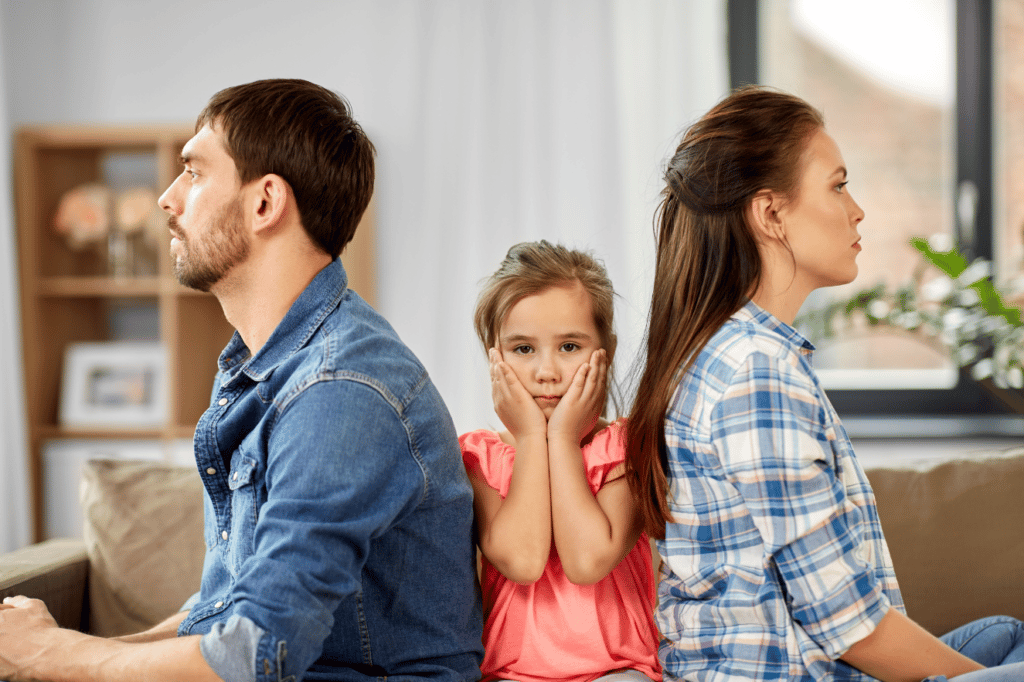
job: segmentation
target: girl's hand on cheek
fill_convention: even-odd
[[[604,398],[607,373],[607,354],[602,348],[593,353],[589,361],[579,367],[570,386],[555,408],[548,424],[548,439],[559,437],[570,439],[577,445],[592,431],[602,411]]]
[[[504,425],[516,440],[529,435],[545,435],[547,430],[547,421],[542,410],[522,385],[512,368],[502,360],[500,352],[492,347],[488,353],[494,409]]]

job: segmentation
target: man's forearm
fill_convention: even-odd
[[[143,680],[154,682],[189,680],[199,682],[217,682],[219,678],[205,661],[200,648],[201,636],[177,637],[164,637],[158,641],[133,643],[97,637],[58,627],[42,601],[21,596],[5,598],[0,605],[0,679],[13,681],[36,680],[55,682],[137,682]],[[173,618],[158,626],[161,637],[170,630]]]
[[[200,650],[200,635],[142,643],[130,643],[109,639],[98,638],[67,630],[56,630],[48,633],[47,655],[39,656],[17,679],[34,679],[55,682],[137,682],[142,679],[152,682],[179,682],[184,679],[193,682],[220,682],[219,678],[205,661]]]
[[[178,628],[183,620],[188,615],[189,611],[181,611],[171,616],[165,620],[149,629],[142,632],[111,638],[122,642],[133,643],[139,643],[152,642],[177,637]]]

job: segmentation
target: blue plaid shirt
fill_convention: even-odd
[[[708,682],[738,679],[843,680],[873,679],[837,659],[871,632],[890,607],[904,608],[869,482],[855,456],[850,441],[811,367],[812,344],[752,302],[735,313],[710,340],[677,386],[665,423],[670,489],[670,509],[676,522],[667,525],[665,540],[656,543],[663,559],[657,622],[665,638],[660,651],[666,676]]]

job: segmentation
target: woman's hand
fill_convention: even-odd
[[[502,356],[496,348],[491,348],[488,353],[494,409],[506,428],[517,441],[528,436],[537,436],[546,437],[548,425],[543,412],[534,399],[521,383],[512,368],[502,360]]]
[[[568,389],[555,408],[547,425],[548,442],[555,438],[566,438],[577,446],[594,429],[603,407],[608,366],[606,350],[600,348],[592,354],[589,362],[580,365]]]

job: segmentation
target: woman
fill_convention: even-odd
[[[906,617],[869,483],[811,365],[813,346],[790,325],[810,291],[853,281],[861,248],[858,226],[865,215],[847,191],[846,168],[837,145],[824,129],[822,115],[798,97],[754,86],[731,94],[686,132],[666,171],[667,186],[657,215],[658,249],[645,364],[631,415],[627,457],[628,477],[649,534],[657,539],[663,563],[658,620],[664,638],[660,653],[666,679],[848,679],[921,680],[934,675],[982,680],[1024,679],[1024,662],[984,671],[982,666],[1024,661],[1022,624],[1009,618],[982,620],[939,640]]]

